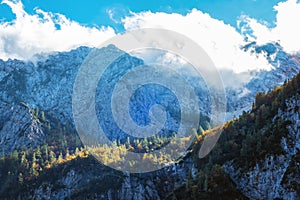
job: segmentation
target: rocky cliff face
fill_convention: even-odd
[[[265,159],[258,162],[256,164],[252,169],[242,170],[243,166],[236,165],[235,161],[230,161],[224,164],[224,168],[237,185],[237,186],[245,195],[251,199],[273,199],[277,198],[290,199],[299,199],[300,197],[296,190],[299,190],[300,180],[299,182],[300,161],[298,157],[300,148],[300,97],[297,96],[286,101],[286,110],[278,110],[278,114],[273,119],[280,118],[286,121],[290,121],[290,125],[288,127],[288,136],[281,138],[281,146],[284,153],[280,155],[268,155]],[[293,167],[295,168],[289,171]]]
[[[30,197],[30,199],[67,199],[65,198],[78,199],[86,198],[93,199],[125,199],[123,200],[132,199],[136,200],[147,199],[163,199],[176,188],[182,185],[187,179],[189,172],[195,177],[197,171],[191,159],[189,159],[182,163],[170,166],[158,171],[145,174],[141,174],[117,173],[113,176],[109,176],[107,180],[108,187],[104,187],[94,183],[93,180],[98,180],[105,181],[105,177],[108,169],[101,172],[97,172],[91,167],[94,165],[87,165],[88,170],[72,167],[68,171],[63,174],[66,174],[53,182],[44,182],[44,184],[32,189],[25,194],[19,196],[19,198],[25,198]],[[94,191],[82,191],[83,188],[90,184],[95,184]],[[116,179],[119,175],[120,179]],[[107,183],[101,183],[104,185]]]
[[[35,109],[46,111],[47,115],[63,124],[68,122],[72,123],[72,91],[75,78],[79,68],[84,59],[92,49],[82,47],[70,52],[53,54],[46,58],[40,59],[35,63],[12,60],[5,62],[0,60],[0,146],[7,155],[16,150],[33,148],[44,143],[47,136],[46,129],[36,116]],[[298,198],[299,196],[292,187],[298,187],[299,183],[299,161],[296,156],[300,149],[299,142],[299,106],[299,99],[290,99],[287,103],[287,109],[278,111],[277,117],[292,121],[288,128],[289,132],[288,137],[282,139],[282,147],[285,153],[281,155],[270,155],[246,172],[242,171],[241,166],[236,165],[234,161],[227,162],[224,167],[239,189],[248,197],[254,199],[270,199],[279,197],[287,199]],[[182,163],[170,166],[159,171],[143,175],[122,174],[120,181],[115,188],[108,188],[100,192],[91,192],[87,198],[106,199],[157,199],[164,198],[167,194],[186,182],[189,171],[197,172],[190,158]],[[242,110],[250,108],[257,92],[267,91],[289,79],[300,71],[299,63],[300,55],[292,56],[284,53],[278,45],[270,44],[259,48],[252,43],[253,50],[257,52],[267,52],[270,63],[274,64],[274,69],[269,72],[259,72],[242,88],[227,88],[228,107],[229,119],[239,115]],[[78,193],[78,189],[82,189],[88,184],[93,184],[96,179],[108,181],[103,175],[95,174],[93,168],[85,169],[79,169],[75,167],[61,170],[64,172],[60,179],[47,182],[43,185],[34,188],[24,196],[35,199],[55,199],[74,198],[80,199],[84,194]],[[143,62],[139,59],[128,56],[122,59],[115,65],[137,65]],[[107,53],[115,50],[111,47],[102,50]]]
[[[40,59],[36,63],[13,60],[9,60],[6,62],[0,61],[0,86],[1,90],[0,95],[0,143],[3,150],[8,156],[15,150],[23,150],[36,147],[44,144],[47,136],[47,129],[37,115],[36,110],[42,110],[53,120],[58,121],[62,124],[68,123],[72,123],[71,101],[73,85],[79,68],[91,49],[83,47],[67,53],[58,53],[45,58]],[[196,170],[191,160],[183,163],[174,165],[163,170],[142,176],[128,174],[124,174],[120,186],[115,189],[111,188],[99,193],[98,189],[94,194],[94,198],[107,199],[147,199],[154,198],[159,199],[163,197],[187,180],[189,170]],[[76,198],[76,191],[85,187],[85,185],[92,184],[94,180],[103,178],[103,176],[93,173],[94,169],[90,169],[91,173],[84,170],[70,167],[70,169],[65,171],[60,179],[48,182],[36,188],[32,188],[32,191],[24,196],[20,194],[20,198],[47,199],[62,199],[70,197]],[[119,65],[131,67],[141,64],[141,60],[126,55],[116,62],[114,68],[117,70]],[[108,57],[111,51],[117,51],[114,47],[110,46],[102,50]]]
[[[1,89],[0,96],[0,100],[10,105],[16,105],[23,101],[30,106],[29,107],[34,109],[38,107],[63,122],[67,120],[71,120],[71,97],[73,85],[78,69],[83,61],[90,51],[90,49],[88,48],[83,47],[67,53],[59,53],[51,55],[48,57],[40,60],[35,63],[13,60],[9,60],[6,62],[0,61],[0,85]]]
[[[228,120],[239,116],[244,111],[250,110],[255,97],[256,93],[261,92],[265,93],[271,90],[276,86],[279,86],[299,73],[300,69],[300,54],[290,55],[284,52],[280,46],[276,43],[270,43],[262,46],[258,46],[255,42],[249,44],[244,47],[244,50],[255,54],[259,54],[263,53],[266,55],[269,62],[273,67],[272,71],[267,71],[251,72],[250,75],[252,77],[249,81],[237,88],[230,87],[230,86],[226,88],[226,91],[228,99],[227,107],[228,113]],[[242,76],[243,74],[238,75]]]
[[[82,47],[75,50],[64,53],[57,53],[44,57],[40,56],[35,63],[15,60],[0,61],[0,104],[5,106],[0,106],[3,108],[0,117],[0,129],[9,119],[8,114],[13,107],[21,102],[25,102],[29,107],[34,109],[38,107],[52,117],[58,120],[62,123],[69,123],[73,124],[72,115],[72,96],[73,86],[78,70],[86,56],[90,53],[91,49]],[[269,72],[264,71],[258,72],[250,81],[238,88],[227,88],[227,98],[228,120],[239,116],[243,110],[249,110],[257,92],[265,92],[271,90],[274,86],[282,84],[286,80],[296,75],[300,68],[299,59],[300,61],[300,55],[291,56],[282,51],[281,47],[276,44],[270,44],[263,46],[258,46],[254,43],[245,47],[245,50],[261,53],[263,52],[267,54],[269,61],[275,68]],[[119,65],[134,66],[141,64],[141,60],[131,57],[128,55],[114,63],[117,70]],[[109,56],[115,49],[112,45],[100,51]],[[202,100],[208,101],[206,93],[200,90],[199,93]],[[97,92],[97,99],[104,98],[101,93]],[[209,111],[202,110],[201,112],[207,114]],[[99,103],[96,103],[97,107],[99,107]],[[108,121],[112,120],[104,118]],[[109,127],[113,127],[112,123]]]
[[[23,106],[19,105],[11,106],[7,105],[2,102],[0,106],[0,111],[2,114],[2,122],[0,125],[0,144],[2,152],[0,153],[3,154],[9,155],[15,150],[25,150],[30,148],[34,148],[44,143],[45,139],[45,135],[43,131],[43,128],[39,121],[36,117],[34,111],[30,109],[24,105]]]

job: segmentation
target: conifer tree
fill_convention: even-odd
[[[22,173],[19,173],[18,177],[18,181],[20,185],[23,185],[24,180],[23,175]]]
[[[53,164],[51,165],[56,164],[56,157],[55,153],[51,150],[50,151],[49,157],[50,159],[50,164]]]

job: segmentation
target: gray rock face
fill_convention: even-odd
[[[47,59],[39,61],[36,63],[13,60],[9,60],[6,62],[0,62],[0,77],[4,77],[0,81],[0,101],[2,101],[12,105],[19,104],[20,102],[24,102],[28,104],[30,108],[35,108],[38,106],[41,110],[48,111],[50,115],[64,122],[71,119],[71,97],[73,85],[77,71],[87,54],[89,53],[90,49],[83,47],[67,53],[59,53],[49,56]]]
[[[276,86],[283,85],[284,81],[288,80],[292,78],[297,75],[300,71],[300,54],[294,55],[290,55],[284,52],[280,46],[276,42],[275,44],[271,43],[261,46],[256,45],[256,43],[252,43],[244,47],[245,51],[249,51],[253,53],[266,53],[268,61],[274,68],[270,71],[251,72],[252,79],[244,84],[239,88],[226,87],[227,99],[228,120],[229,120],[242,114],[242,111],[250,110],[253,102],[257,93],[261,92],[265,93],[271,90]],[[237,76],[242,76],[242,74]]]
[[[72,97],[73,87],[78,70],[85,58],[90,53],[91,49],[86,47],[81,47],[77,49],[66,53],[56,53],[45,58],[39,59],[36,63],[13,60],[9,60],[5,62],[0,60],[0,101],[12,106],[17,105],[21,102],[27,103],[31,109],[38,107],[52,117],[57,119],[62,123],[70,122],[73,125],[72,110]],[[274,86],[282,84],[285,80],[294,76],[300,69],[299,64],[300,56],[291,56],[282,51],[281,47],[276,44],[271,44],[259,47],[254,44],[250,44],[246,49],[251,49],[258,53],[263,52],[267,52],[269,62],[274,65],[274,69],[268,73],[264,71],[260,72],[241,88],[227,88],[227,100],[228,120],[238,116],[244,110],[249,110],[257,92],[264,92],[273,88]],[[107,94],[110,94],[109,87],[104,88],[102,91],[100,86],[96,99],[96,109],[99,114],[98,118],[104,117],[103,121],[106,127],[114,127],[113,131],[117,135],[122,133],[116,128],[108,114],[104,115],[100,113],[102,108],[110,107],[110,101]],[[120,68],[125,69],[142,64],[142,60],[127,55],[112,64],[110,73],[108,78],[117,78],[125,72],[118,70]],[[201,110],[202,113],[209,114],[209,108],[205,105],[209,100],[206,91],[198,87],[196,92],[201,100],[201,105],[208,110]],[[109,46],[100,50],[104,55],[109,56],[115,51],[120,51],[113,46]],[[140,115],[133,117],[141,120],[136,123],[144,125],[149,119],[147,110],[140,113],[145,113],[142,118]],[[4,110],[0,115],[0,128],[7,117],[7,110]],[[163,94],[167,91],[161,90],[154,89],[155,93]],[[150,98],[152,94],[146,99],[149,105],[154,100]],[[114,86],[113,82],[107,82],[108,86]],[[192,76],[189,80],[195,82]],[[100,104],[104,102],[108,105]]]
[[[0,61],[0,102],[5,102],[10,105],[16,105],[23,101],[31,108],[38,107],[49,115],[62,123],[68,123],[73,124],[72,103],[73,86],[79,69],[84,60],[92,49],[82,47],[67,53],[60,53],[54,54],[40,60],[35,63],[12,60],[6,62]],[[127,136],[117,125],[114,121],[111,110],[111,98],[113,89],[120,78],[126,73],[135,67],[143,64],[142,60],[132,57],[128,54],[124,54],[110,65],[108,70],[106,70],[100,80],[97,88],[95,105],[97,115],[102,127],[106,133],[110,133],[110,139]],[[163,87],[156,85],[151,85],[146,92],[142,90],[136,100],[132,100],[132,115],[136,123],[143,126],[149,124],[149,108],[154,104],[158,103],[166,107],[177,107],[167,113],[167,122],[165,126],[171,133],[178,130],[180,119],[180,108],[174,94]],[[104,57],[110,57],[120,50],[113,46],[108,47],[98,50]],[[197,88],[197,92],[202,105],[208,102],[207,94],[201,88]],[[5,122],[5,112],[0,116]],[[200,112],[208,114],[203,108]],[[166,73],[167,78],[172,75]],[[194,82],[194,79],[190,79],[189,82]],[[176,82],[170,83],[176,86]],[[194,105],[186,105],[191,108]],[[177,84],[179,88],[182,85]],[[173,77],[173,81],[177,79]],[[145,109],[141,109],[144,105]],[[210,106],[202,106],[206,108]],[[178,90],[185,90],[180,88]]]
[[[224,166],[225,171],[228,173],[237,186],[245,195],[251,199],[272,199],[276,198],[291,199],[300,199],[299,194],[296,193],[295,188],[291,187],[292,183],[298,185],[300,184],[299,173],[299,160],[294,160],[294,157],[300,149],[300,128],[299,124],[300,114],[300,97],[296,96],[286,102],[287,109],[283,111],[279,109],[277,116],[287,121],[291,121],[291,125],[287,127],[289,132],[287,136],[281,139],[281,146],[285,153],[281,155],[271,155],[267,157],[259,163],[256,163],[254,168],[242,173],[240,168],[235,165],[233,161],[228,162]],[[289,169],[293,165],[297,166],[291,172]]]
[[[175,164],[165,168],[156,172],[152,172],[148,174],[138,176],[127,174],[125,174],[125,180],[120,190],[115,192],[118,194],[117,199],[137,199],[135,200],[144,199],[163,199],[171,192],[175,189],[183,184],[187,179],[189,171],[197,171],[191,159],[187,159],[186,161],[180,164]]]
[[[42,128],[40,124],[39,125],[39,120],[35,117],[33,111],[28,108],[24,106],[18,106],[18,105],[11,107],[6,106],[8,105],[1,104],[1,110],[4,110],[2,117],[5,119],[1,122],[0,131],[0,145],[2,149],[1,154],[4,152],[7,156],[15,150],[27,149],[36,147],[44,142],[45,136]]]
[[[34,147],[44,142],[44,132],[38,121],[30,109],[19,105],[21,101],[27,103],[31,109],[38,107],[52,117],[58,119],[61,123],[72,122],[72,95],[73,85],[79,68],[91,49],[83,47],[67,53],[57,53],[35,63],[12,60],[5,62],[0,60],[0,146],[6,154],[18,149]],[[229,163],[224,167],[241,190],[249,197],[253,199],[270,199],[278,197],[289,199],[298,198],[297,193],[288,190],[289,181],[283,185],[283,180],[289,180],[299,183],[299,174],[287,173],[292,163],[299,164],[292,158],[299,149],[299,112],[294,109],[295,103],[300,107],[298,100],[291,100],[288,104],[289,110],[279,112],[278,116],[291,121],[293,125],[289,127],[290,136],[282,139],[282,146],[286,154],[279,156],[269,156],[262,163],[258,163],[253,169],[246,174],[241,174],[239,170]],[[227,88],[227,95],[229,120],[238,115],[243,111],[250,109],[255,96],[256,92],[265,92],[289,79],[300,71],[299,65],[300,55],[291,56],[283,52],[278,45],[271,44],[261,47],[252,46],[257,53],[264,51],[268,53],[269,61],[275,68],[269,72],[259,72],[242,88]],[[196,168],[189,162],[174,165],[141,177],[125,174],[124,182],[120,189],[112,189],[95,196],[94,199],[158,199],[163,197],[186,181],[189,169],[195,172]],[[50,184],[45,187],[41,186],[33,190],[33,199],[66,199],[79,187],[89,182],[93,175],[71,170],[57,182],[64,187],[59,189]],[[115,63],[116,70],[121,65],[137,65],[141,63],[140,59],[127,56]],[[102,51],[109,56],[109,51],[114,51],[113,47],[108,47]],[[207,97],[202,99],[209,101]],[[108,118],[108,125],[111,125]]]
[[[124,200],[131,199],[136,200],[159,199],[164,199],[167,195],[186,181],[188,176],[189,170],[197,171],[191,159],[188,160],[180,164],[170,166],[158,171],[145,174],[135,174],[124,173],[123,183],[122,183],[120,188],[112,188],[102,192],[98,192],[102,189],[100,187],[97,193],[89,193],[90,199],[101,199],[105,200],[110,199],[117,199]],[[90,184],[92,180],[99,178],[92,173],[82,170],[74,170],[72,169],[67,172],[65,176],[53,183],[46,183],[42,186],[39,186],[28,193],[31,193],[26,196],[31,198],[29,199],[68,199],[66,198],[79,199],[83,197],[73,197],[77,190],[79,190],[87,184]],[[58,185],[61,187],[56,187],[53,185]]]
[[[54,190],[52,184],[44,185],[45,186],[40,186],[36,189],[33,192],[34,195],[29,198],[38,200],[43,199],[63,199],[70,198],[78,186],[78,182],[82,180],[83,179],[82,174],[77,174],[74,170],[70,170],[66,175],[66,176],[59,180],[58,179],[58,184],[62,185],[61,186],[59,190]]]

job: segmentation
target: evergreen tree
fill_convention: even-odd
[[[57,162],[58,161],[59,164],[63,162],[63,156],[61,151],[59,155]]]
[[[11,159],[18,160],[18,154],[19,154],[17,150],[14,150],[11,156],[13,158]]]
[[[48,160],[49,158],[48,145],[44,145],[42,148],[43,152],[45,156],[45,159]]]
[[[198,131],[199,135],[203,135],[204,134],[204,130],[200,124],[199,129]]]
[[[56,164],[56,155],[55,154],[51,149],[49,154],[50,164],[52,165]]]
[[[75,156],[78,156],[79,155],[79,151],[78,147],[76,147],[75,152]]]
[[[36,163],[36,153],[34,151],[32,158],[32,163]]]
[[[65,156],[66,160],[70,155],[68,147],[66,150],[66,154]]]
[[[27,166],[28,161],[26,157],[26,153],[25,151],[22,155],[21,160],[21,166]]]
[[[43,121],[46,121],[46,119],[44,111],[42,111],[41,117]]]
[[[192,172],[190,169],[188,172],[187,182],[186,186],[187,184],[187,188],[190,188],[192,186],[193,182]]]
[[[36,150],[35,155],[37,159],[41,159],[42,158],[41,153],[40,146],[38,146]]]
[[[31,167],[30,170],[30,174],[35,175],[33,176],[38,176],[38,173],[36,169],[37,167],[36,156],[35,151],[33,154]]]
[[[18,181],[20,185],[23,185],[24,180],[23,175],[22,173],[19,173],[18,177]]]

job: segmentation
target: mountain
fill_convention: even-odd
[[[233,87],[230,85],[226,87],[227,101],[228,118],[229,120],[242,114],[243,111],[251,110],[252,103],[255,97],[258,92],[263,92],[265,93],[271,90],[276,86],[280,86],[286,81],[297,75],[300,70],[300,54],[291,55],[284,52],[281,46],[277,43],[269,43],[265,45],[260,46],[253,42],[243,47],[244,51],[247,51],[255,55],[258,54],[265,54],[269,62],[274,68],[269,71],[255,71],[238,74],[230,74],[229,77],[234,81],[236,76],[240,77],[244,77],[249,80],[241,84],[237,84],[238,80],[234,82],[240,87]],[[226,79],[225,84],[226,86]]]
[[[70,52],[60,53],[38,58],[35,62],[14,60],[0,61],[0,142],[1,148],[0,171],[0,199],[96,199],[178,199],[234,199],[271,199],[275,198],[292,199],[299,198],[299,98],[299,75],[289,82],[284,82],[299,73],[298,55],[288,55],[276,44],[270,44],[260,47],[253,43],[245,47],[245,51],[265,52],[275,69],[268,71],[255,72],[251,80],[237,88],[226,87],[229,119],[236,118],[223,126],[220,140],[211,154],[203,159],[198,159],[198,151],[204,138],[215,132],[218,128],[203,133],[199,130],[198,137],[188,154],[177,162],[157,171],[143,174],[122,173],[98,163],[92,155],[98,152],[106,156],[105,162],[111,163],[118,162],[118,153],[106,147],[90,149],[83,146],[74,127],[72,116],[72,97],[73,85],[80,66],[92,49],[83,46]],[[140,152],[146,152],[150,149],[164,144],[166,138],[155,136],[152,141],[140,140],[123,144],[116,142],[122,149],[134,149]],[[111,64],[118,76],[123,74],[117,70],[120,66],[130,69],[143,63],[141,59],[126,54]],[[98,50],[108,56],[119,50],[114,45]],[[96,100],[106,99],[106,95],[98,91]],[[163,154],[160,158],[144,157],[154,162],[164,158]],[[108,123],[108,127],[112,126],[110,119],[104,117]],[[272,90],[274,86],[285,85]],[[268,94],[256,93],[270,91]],[[148,119],[135,117],[144,121]],[[139,163],[129,163],[134,165]]]
[[[208,157],[201,160],[197,159],[197,154],[200,145],[194,145],[194,158],[198,171],[198,176],[194,179],[188,180],[188,185],[177,189],[170,195],[170,199],[197,199],[200,197],[204,199],[288,199],[300,199],[300,183],[299,179],[300,165],[300,74],[282,86],[278,87],[266,94],[258,93],[251,111],[245,112],[238,118],[228,122],[222,127],[217,127],[211,130],[206,133],[207,137],[217,131],[222,131],[222,135],[216,146]],[[242,198],[236,190],[240,191],[244,196]]]

